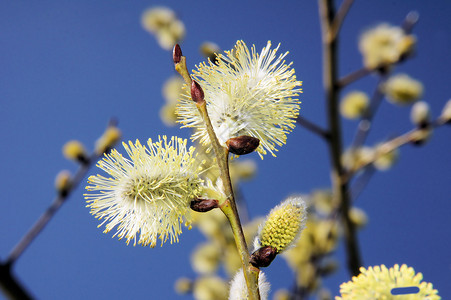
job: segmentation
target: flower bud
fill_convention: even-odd
[[[180,62],[182,56],[182,52],[181,48],[179,44],[176,44],[173,49],[173,58],[174,64],[176,64]]]
[[[207,212],[215,208],[218,208],[218,200],[212,199],[202,199],[199,198],[192,200],[190,204],[190,208],[195,211],[200,212]]]
[[[272,209],[265,221],[261,226],[258,234],[254,242],[254,248],[258,249],[265,246],[270,246],[276,250],[278,254],[295,245],[299,238],[302,230],[304,229],[306,220],[306,203],[299,197],[290,197]]]
[[[367,215],[364,210],[361,209],[356,207],[352,207],[349,211],[349,219],[350,219],[352,223],[354,223],[357,228],[361,228],[365,226],[368,222],[368,218]]]
[[[252,254],[250,259],[250,263],[254,266],[258,268],[264,267],[268,267],[275,258],[277,254],[277,249],[274,248],[270,246],[265,246],[260,248],[253,253]]]
[[[317,277],[317,269],[315,265],[311,262],[305,262],[298,266],[296,282],[298,286],[305,288],[310,291],[312,291],[316,288],[318,283],[317,282],[318,278]]]
[[[204,101],[205,103],[204,97],[204,93],[202,88],[194,79],[191,84],[191,97],[194,102],[196,102],[196,104],[202,104]]]
[[[388,100],[394,104],[403,105],[411,104],[413,102],[417,100],[422,97],[423,91],[423,86],[421,82],[412,78],[406,74],[400,74],[392,76],[390,79],[388,79],[383,88]]]
[[[173,126],[175,125],[177,120],[177,116],[175,112],[176,110],[176,104],[170,103],[168,103],[166,104],[160,108],[159,115],[164,124],[168,126]]]
[[[241,161],[234,160],[230,165],[230,175],[232,179],[233,180],[237,180],[239,181],[244,180],[248,180],[254,177],[257,171],[257,166],[255,162],[255,161],[248,159],[246,160],[239,160]]]
[[[211,61],[211,62],[216,63],[217,59],[217,55],[221,50],[217,44],[210,42],[205,42],[201,44],[200,48],[200,52],[207,58]]]
[[[141,23],[144,29],[150,33],[155,36],[156,40],[163,49],[168,50],[172,49],[172,47],[184,37],[186,31],[185,26],[182,21],[178,19],[174,11],[166,7],[156,7],[146,10],[143,14],[141,19]]]
[[[274,293],[273,300],[288,300],[292,299],[290,291],[289,291],[285,289],[279,289]]]
[[[191,279],[182,277],[182,278],[177,279],[177,280],[175,283],[175,290],[178,294],[182,295],[187,294],[191,292],[193,287],[193,283]]]
[[[315,241],[315,251],[320,254],[324,253],[328,253],[334,250],[337,246],[339,235],[339,231],[337,223],[333,221],[326,219],[319,221],[315,224],[314,229],[313,237]]]
[[[63,154],[67,159],[74,160],[80,163],[85,164],[89,162],[89,159],[86,151],[82,143],[76,140],[72,140],[68,142],[63,146]]]
[[[361,35],[359,42],[359,49],[363,56],[365,66],[368,68],[385,67],[398,61],[402,55],[406,50],[406,46],[402,45],[405,34],[401,27],[384,23],[368,30]]]
[[[254,151],[259,146],[260,142],[261,141],[257,138],[249,136],[243,136],[245,135],[233,138],[230,138],[226,143],[227,146],[229,151],[234,154],[239,155],[243,155],[248,154]]]
[[[185,35],[186,31],[184,23],[181,20],[177,19],[170,23],[168,27],[168,31],[171,33],[173,41],[174,41],[171,46],[175,44],[173,43],[182,40]],[[168,47],[169,49],[167,50],[170,50],[170,47]]]
[[[191,257],[191,262],[193,269],[197,272],[201,274],[211,274],[215,273],[218,268],[221,259],[222,249],[215,243],[204,243],[196,248]]]
[[[99,155],[108,151],[121,139],[121,131],[115,126],[108,126],[102,136],[96,141],[95,146],[95,152]]]
[[[55,187],[60,196],[67,196],[67,194],[70,189],[72,184],[72,180],[70,172],[66,170],[61,170],[57,175],[55,179]]]
[[[423,128],[427,127],[430,121],[430,108],[428,104],[424,101],[420,101],[415,103],[412,107],[411,112],[411,120],[413,124],[419,127]]]
[[[168,79],[165,82],[162,88],[162,95],[167,103],[174,104],[176,104],[182,93],[185,93],[185,90],[183,88],[184,83],[183,79],[179,76],[173,76]]]
[[[144,12],[141,18],[141,22],[144,29],[152,33],[156,33],[166,27],[177,18],[174,11],[169,8],[165,7],[153,7],[155,8],[148,9]]]
[[[399,52],[400,58],[401,60],[406,58],[410,56],[414,53],[416,45],[416,39],[414,35],[406,35],[401,39],[397,45],[397,49]]]
[[[340,104],[340,111],[344,118],[353,119],[360,118],[365,113],[368,108],[369,102],[369,98],[364,92],[355,91],[347,94],[342,100]]]
[[[228,291],[228,285],[223,279],[218,276],[203,276],[196,280],[193,287],[193,293],[194,299],[225,299],[225,295],[227,295]]]
[[[331,293],[328,289],[324,288],[321,288],[318,293],[317,299],[320,300],[331,300],[333,299]]]

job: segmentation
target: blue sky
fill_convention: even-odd
[[[55,175],[62,169],[76,170],[76,165],[62,157],[61,147],[69,139],[80,139],[90,150],[111,116],[118,117],[124,140],[145,140],[163,134],[188,138],[190,130],[166,127],[157,115],[162,104],[161,85],[174,73],[170,53],[159,48],[154,38],[141,28],[140,15],[147,7],[165,5],[174,8],[188,29],[182,45],[190,69],[203,60],[197,48],[204,40],[214,41],[224,49],[230,49],[239,38],[261,49],[269,39],[275,44],[281,43],[281,51],[291,51],[286,60],[292,61],[298,78],[304,82],[301,111],[304,117],[321,125],[325,124],[320,41],[317,3],[313,1],[235,1],[212,3],[208,1],[185,2],[173,1],[43,1],[4,1],[0,3],[0,130],[2,166],[0,170],[0,258],[5,258],[14,245],[50,203],[54,196],[53,184]],[[85,205],[81,186],[15,265],[14,272],[38,299],[77,299],[84,298],[115,299],[142,297],[153,299],[174,298],[173,283],[180,276],[194,277],[188,258],[195,245],[204,239],[197,230],[184,231],[179,244],[154,248],[133,247],[102,233]],[[371,223],[358,235],[365,265],[405,263],[423,273],[425,280],[434,284],[443,299],[451,298],[451,257],[448,252],[451,247],[451,148],[450,127],[436,129],[428,144],[423,147],[403,146],[399,162],[389,171],[376,174],[355,205],[367,210]],[[445,102],[451,98],[450,70],[451,66],[451,6],[448,1],[356,1],[344,24],[340,44],[340,76],[362,67],[357,46],[358,37],[364,29],[384,21],[398,25],[409,11],[418,10],[421,19],[414,30],[419,42],[416,56],[396,69],[422,81],[425,86],[424,99],[429,102],[433,115],[438,116]],[[262,162],[255,153],[250,156],[258,163],[258,174],[254,180],[241,185],[252,216],[264,215],[276,204],[291,193],[304,193],[329,186],[329,160],[324,142],[303,128],[296,128],[288,137],[287,145],[281,148],[277,158],[267,156]],[[370,145],[410,129],[409,108],[397,108],[384,101],[374,123],[375,129],[367,140]],[[292,274],[282,259],[277,259],[266,272],[274,290],[292,285]],[[325,282],[336,296],[340,282],[349,280],[344,270]],[[377,78],[369,76],[352,87],[372,92]],[[343,121],[345,143],[352,139],[356,122]],[[340,248],[336,254],[344,267],[343,252]]]

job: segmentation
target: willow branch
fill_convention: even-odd
[[[96,151],[85,161],[81,164],[77,172],[71,180],[70,186],[63,192],[59,192],[58,194],[50,205],[21,239],[13,248],[5,261],[0,264],[0,285],[4,293],[12,299],[33,299],[28,292],[19,282],[11,272],[11,268],[18,259],[42,231],[59,209],[67,200],[72,193],[78,186],[85,176],[93,163],[95,163],[101,155],[109,150],[110,145],[101,151]],[[115,126],[117,121],[113,119],[109,121],[109,126]]]
[[[370,74],[376,70],[376,68],[370,68],[364,67],[362,68],[352,72],[349,74],[342,77],[337,83],[340,88],[343,88],[356,81]]]
[[[227,149],[221,146],[216,136],[207,111],[206,102],[204,101],[200,104],[196,104],[198,109],[204,120],[216,157],[217,162],[220,170],[220,176],[223,182],[227,200],[219,206],[229,220],[241,260],[248,290],[249,299],[259,299],[258,285],[257,283],[259,270],[249,264],[250,257],[240,220],[233,191],[228,164],[228,158],[229,154]]]
[[[297,124],[298,124],[308,130],[315,134],[316,134],[326,140],[330,138],[330,134],[324,129],[312,122],[300,116],[298,116],[296,120]]]
[[[227,198],[224,202],[220,203],[220,208],[227,218],[230,224],[243,268],[244,275],[250,300],[260,300],[258,288],[258,278],[259,270],[250,264],[250,256],[245,239],[243,230],[241,224],[235,199],[229,169],[229,154],[228,149],[222,146],[218,140],[211,122],[207,109],[207,104],[204,98],[203,90],[198,83],[192,80],[186,66],[186,60],[182,53],[179,45],[175,45],[173,53],[173,58],[176,71],[183,77],[185,81],[191,88],[191,96],[205,124],[209,138],[215,154],[217,163],[220,171],[220,177],[223,183],[225,193]]]
[[[51,204],[35,223],[15,246],[10,253],[5,263],[12,265],[22,254],[45,227],[48,223],[54,216],[57,212],[60,207],[64,204],[75,189],[77,188],[81,181],[85,176],[92,165],[100,156],[97,154],[93,154],[89,160],[88,164],[81,165],[77,172],[74,176],[72,182],[71,187],[66,193],[57,195]]]
[[[335,15],[331,24],[329,33],[330,37],[328,38],[332,39],[336,39],[336,37],[339,32],[343,22],[352,5],[354,1],[355,0],[344,0],[341,5],[337,11],[336,15]]]
[[[410,34],[411,33],[413,28],[419,20],[419,16],[418,12],[414,11],[412,11],[408,13],[401,26],[406,34]]]
[[[368,135],[372,125],[372,121],[374,116],[377,111],[382,100],[384,96],[382,91],[382,87],[386,80],[387,76],[381,76],[374,92],[371,100],[370,105],[357,126],[357,130],[353,140],[351,148],[354,149],[363,145]]]
[[[332,37],[330,34],[331,23],[335,16],[335,14],[332,0],[319,0],[320,19],[322,30],[323,52],[323,81],[326,94],[328,123],[328,127],[330,134],[329,146],[331,161],[331,172],[332,188],[334,196],[338,198],[340,205],[340,210],[344,229],[345,241],[348,259],[348,269],[352,275],[358,275],[361,264],[361,260],[357,240],[356,228],[349,218],[350,200],[348,182],[343,180],[344,169],[341,163],[342,146],[341,127],[338,106],[339,89],[337,76],[338,72],[337,59],[337,55],[338,45],[337,36]]]
[[[24,300],[33,299],[33,297],[14,275],[11,270],[11,265],[2,263],[0,266],[0,287],[4,295],[9,299],[20,300]]]
[[[426,128],[416,128],[409,131],[403,134],[393,138],[379,145],[373,156],[370,159],[348,171],[346,175],[344,176],[344,180],[349,181],[352,176],[363,168],[367,167],[372,164],[378,159],[383,156],[401,147],[401,146],[415,142],[424,137],[425,132],[432,129],[443,125],[449,121],[438,118],[433,122],[429,124]]]
[[[357,198],[358,198],[365,188],[374,174],[375,173],[375,169],[373,166],[369,165],[365,167],[363,173],[357,177],[351,188],[351,196],[353,200],[353,202],[355,202]]]

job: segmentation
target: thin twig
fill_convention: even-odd
[[[324,129],[312,122],[300,116],[298,116],[298,118],[296,120],[297,124],[298,124],[302,126],[308,130],[314,133],[327,140],[328,139],[330,138],[330,134]]]
[[[12,299],[33,299],[29,293],[19,282],[11,272],[11,268],[18,259],[42,231],[48,223],[54,216],[58,210],[67,200],[72,193],[78,186],[83,179],[90,168],[104,152],[96,150],[88,159],[81,164],[77,172],[71,180],[70,187],[62,193],[60,191],[51,204],[35,223],[14,247],[5,261],[0,263],[0,285],[4,293]],[[117,121],[115,119],[111,119],[108,126],[116,126]],[[102,149],[106,152],[114,145],[104,145],[108,147]]]
[[[363,145],[368,135],[371,128],[373,118],[378,109],[381,102],[384,96],[382,89],[387,77],[385,76],[381,76],[373,94],[369,107],[362,118],[357,127],[357,130],[350,148],[355,149]]]
[[[39,234],[53,217],[59,209],[77,187],[86,174],[90,168],[93,162],[97,160],[99,156],[98,154],[93,154],[88,163],[80,166],[80,167],[75,175],[72,180],[71,188],[65,194],[61,194],[57,195],[51,204],[35,223],[15,246],[10,253],[5,263],[12,266],[22,254]]]
[[[371,69],[364,67],[360,69],[355,71],[354,71],[338,80],[338,83],[337,83],[340,88],[343,88],[356,81],[372,73],[376,69]]]
[[[401,26],[406,34],[410,34],[413,28],[419,20],[419,16],[418,12],[414,11],[412,11],[408,13]]]
[[[354,1],[355,0],[344,0],[339,8],[332,21],[330,28],[329,35],[329,39],[336,39],[336,37],[339,32],[345,18]]]
[[[447,123],[447,121],[442,119],[443,118],[439,118],[429,124],[427,128],[416,128],[409,131],[403,134],[393,138],[379,145],[378,149],[370,159],[350,170],[345,174],[344,179],[345,181],[349,181],[352,176],[359,171],[364,168],[374,163],[378,159],[382,156],[387,154],[406,144],[408,144],[416,141],[427,131],[433,128],[439,127]]]
[[[355,202],[357,198],[358,198],[365,188],[374,174],[375,173],[375,169],[372,165],[365,167],[363,173],[357,177],[351,188],[351,197],[353,202]]]

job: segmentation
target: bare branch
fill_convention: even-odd
[[[0,287],[6,297],[10,299],[19,300],[23,300],[34,299],[31,295],[27,290],[11,272],[11,265],[7,264],[0,264]]]
[[[337,75],[338,71],[337,55],[338,47],[336,37],[330,39],[329,35],[331,23],[335,16],[332,0],[319,0],[320,16],[323,38],[323,80],[326,93],[328,124],[328,129],[330,133],[329,146],[332,167],[331,168],[332,189],[334,197],[338,197],[344,231],[346,248],[347,252],[348,268],[351,274],[355,276],[359,273],[359,269],[361,265],[360,251],[358,245],[355,225],[349,218],[349,212],[351,205],[348,182],[342,180],[344,169],[341,161],[342,143],[340,117],[338,107],[339,91]]]
[[[344,0],[338,10],[334,18],[330,27],[329,36],[330,39],[336,39],[337,36],[339,32],[343,22],[346,16],[354,1],[355,0]]]
[[[302,126],[306,129],[318,135],[326,140],[328,140],[330,137],[329,133],[324,129],[320,127],[314,123],[300,116],[298,116],[298,117],[296,120],[297,124],[301,125]]]
[[[377,111],[380,104],[384,96],[382,91],[382,87],[386,80],[388,76],[381,76],[373,94],[370,105],[366,112],[359,123],[352,143],[350,148],[357,148],[363,145],[368,135],[372,125],[372,121],[374,116]]]

